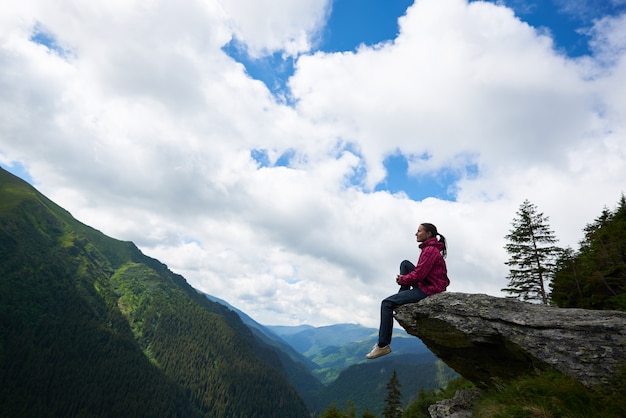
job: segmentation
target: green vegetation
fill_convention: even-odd
[[[144,255],[131,243],[114,240],[72,218],[70,214],[6,171],[0,169],[0,416],[23,417],[31,416],[234,417],[307,417],[309,413],[304,403],[290,384],[275,352],[257,341],[235,313],[199,294],[180,276],[169,271],[166,266]]]
[[[534,417],[551,418],[567,417],[572,418],[616,418],[623,417],[626,410],[626,366],[615,376],[610,390],[590,390],[572,378],[555,371],[547,371],[540,374],[522,377],[499,385],[483,393],[472,409],[473,418],[530,418]],[[441,400],[453,398],[457,391],[474,389],[473,384],[460,377],[451,381],[444,389],[421,390],[417,400],[411,403],[404,411],[403,418],[429,418],[428,407]]]
[[[547,285],[554,274],[557,255],[561,254],[561,249],[553,245],[557,240],[548,223],[548,218],[538,211],[536,206],[525,199],[518,211],[517,216],[513,221],[513,228],[505,238],[509,241],[505,247],[511,258],[505,263],[511,267],[508,275],[509,283],[508,287],[501,290],[525,300],[538,300],[545,304],[549,302]]]
[[[577,418],[599,417],[606,418],[616,418],[623,417],[626,410],[626,373],[621,373],[615,378],[614,391],[606,392],[589,390],[580,383],[569,377],[556,372],[545,372],[540,375],[522,378],[491,390],[474,406],[473,416],[477,418],[528,418],[533,417],[556,418],[560,417]]]
[[[349,402],[348,406],[342,411],[338,409],[335,403],[332,403],[324,413],[319,418],[357,418],[356,408],[353,402]],[[378,416],[368,411],[366,411],[360,416],[363,418],[376,418]]]
[[[383,411],[383,418],[402,418],[403,411],[402,406],[401,393],[400,389],[401,385],[398,380],[397,375],[395,369],[386,386],[387,390],[387,395],[385,399],[385,407]]]
[[[584,228],[584,236],[577,251],[571,248],[561,249],[553,245],[557,241],[547,222],[548,218],[537,212],[537,208],[527,200],[523,202],[513,222],[514,227],[506,237],[510,241],[505,247],[511,258],[506,264],[512,266],[509,277],[509,286],[503,290],[525,299],[538,299],[564,308],[611,309],[626,311],[626,198],[622,195],[615,210],[604,209],[600,216]],[[545,284],[549,283],[550,293],[546,292]]]
[[[558,269],[552,284],[552,296],[553,302],[560,307],[576,307],[590,309],[614,309],[626,311],[626,198],[622,195],[615,210],[604,209],[601,215],[584,229],[584,238],[581,242],[578,250],[567,249],[559,260]]]

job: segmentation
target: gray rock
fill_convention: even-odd
[[[458,390],[453,398],[440,401],[428,407],[428,411],[431,417],[432,418],[468,418],[472,417],[472,409],[475,401],[480,398],[482,392],[478,389],[471,390]]]
[[[487,387],[501,381],[552,368],[572,377],[588,387],[608,385],[618,365],[626,363],[626,313],[619,311],[604,311],[577,309],[566,309],[522,302],[515,299],[494,297],[486,295],[444,292],[427,298],[418,303],[401,306],[396,311],[395,318],[407,332],[420,338],[431,351],[453,369],[479,387]]]

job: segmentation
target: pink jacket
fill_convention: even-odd
[[[419,245],[421,252],[418,262],[414,270],[401,278],[400,284],[405,285],[416,285],[428,296],[445,291],[450,282],[447,276],[447,269],[445,261],[441,253],[444,245],[435,238],[430,238]]]

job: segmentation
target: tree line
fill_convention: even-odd
[[[622,195],[615,209],[611,210],[605,207],[599,217],[587,225],[583,230],[583,236],[577,249],[560,247],[555,244],[559,241],[549,225],[549,218],[539,211],[537,207],[526,199],[521,205],[512,222],[512,229],[505,237],[508,241],[505,247],[510,257],[506,263],[510,268],[508,278],[508,286],[502,290],[521,300],[534,301],[566,308],[575,307],[589,309],[612,309],[626,311],[626,198]]]

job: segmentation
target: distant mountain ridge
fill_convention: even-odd
[[[328,384],[335,380],[341,372],[351,366],[367,362],[364,356],[378,340],[378,330],[361,326],[357,324],[336,324],[322,327],[301,326],[293,328],[282,326],[266,326],[277,334],[294,348],[317,366],[312,372],[324,383]],[[402,329],[395,329],[392,346],[394,350],[388,358],[409,354],[413,356],[430,352],[420,340],[409,335]]]

